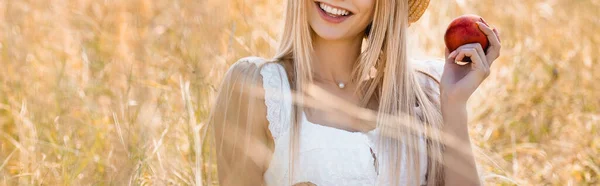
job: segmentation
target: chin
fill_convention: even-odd
[[[325,23],[315,22],[317,23],[310,24],[310,26],[315,35],[315,37],[318,37],[325,40],[339,40],[350,39],[355,37],[359,34],[357,33],[352,32],[350,28],[345,28],[345,25],[330,25]]]
[[[316,36],[325,40],[340,40],[345,39],[347,38],[346,34],[339,32],[339,30],[336,30],[332,28],[324,29],[319,30],[318,27],[317,29],[313,29],[313,32],[314,30]]]

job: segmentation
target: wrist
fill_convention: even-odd
[[[457,91],[441,89],[440,92],[440,99],[441,103],[444,103],[454,105],[466,105],[467,99],[468,101],[469,96],[465,96],[464,94]]]
[[[440,101],[442,112],[447,111],[451,111],[453,112],[461,110],[466,110],[467,102],[466,100],[461,100],[446,96],[442,95],[440,97]]]
[[[449,100],[441,100],[441,108],[442,116],[444,123],[443,131],[450,134],[460,136],[468,136],[468,128],[467,124],[468,120],[468,113],[466,107],[466,102],[461,101]]]

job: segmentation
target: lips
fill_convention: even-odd
[[[315,7],[318,11],[320,15],[325,21],[336,24],[344,21],[348,18],[354,15],[351,11],[338,7],[333,6],[325,3],[319,2],[315,2]]]

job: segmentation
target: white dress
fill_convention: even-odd
[[[374,145],[377,129],[367,133],[352,132],[312,123],[303,114],[301,120],[300,145],[292,183],[310,182],[320,186],[363,186],[376,185],[378,174],[375,167],[377,150]],[[264,179],[267,186],[280,186],[289,185],[289,144],[290,136],[289,132],[290,120],[292,116],[292,96],[289,82],[283,66],[277,63],[266,63],[262,68],[260,72],[263,78],[263,86],[265,90],[265,103],[267,107],[267,119],[269,123],[268,127],[274,139],[274,152],[268,168],[264,174]],[[419,147],[421,162],[427,162],[425,140],[420,140]],[[421,163],[421,182],[425,183],[427,163]],[[265,60],[255,57],[241,59],[259,65]],[[402,179],[406,179],[407,175],[399,175]]]

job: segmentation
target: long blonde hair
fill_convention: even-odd
[[[387,152],[378,154],[379,167],[381,171],[379,182],[388,185],[421,185],[419,177],[421,163],[418,153],[417,142],[425,136],[427,143],[428,164],[427,169],[427,185],[443,185],[442,154],[442,145],[439,141],[442,120],[439,102],[435,101],[431,94],[427,94],[418,82],[415,72],[408,61],[407,52],[407,36],[409,5],[409,0],[376,0],[373,22],[366,32],[366,47],[360,55],[353,74],[353,81],[359,83],[359,89],[362,90],[361,101],[363,105],[373,98],[377,99],[379,103],[377,118],[377,128],[380,132],[377,148]],[[312,41],[312,31],[308,23],[308,8],[312,5],[310,0],[287,0],[285,23],[281,43],[273,61],[291,61],[293,65],[291,82],[297,92],[303,92],[312,81],[311,64],[313,54]],[[291,134],[290,157],[294,160],[298,146],[298,136],[300,129],[298,122],[302,111],[302,105],[295,105],[294,117],[290,129]],[[398,116],[411,116],[401,121],[406,125],[420,125],[424,122],[423,130],[412,130],[408,127],[401,127],[398,121]],[[409,170],[407,178],[415,178],[414,180],[406,179],[400,181],[401,167],[405,167]],[[368,77],[373,67],[377,72],[371,81],[361,81],[364,77]],[[295,166],[292,160],[290,164],[290,171]],[[402,158],[406,158],[405,165],[402,165]],[[298,98],[297,102],[302,103],[302,98]]]

